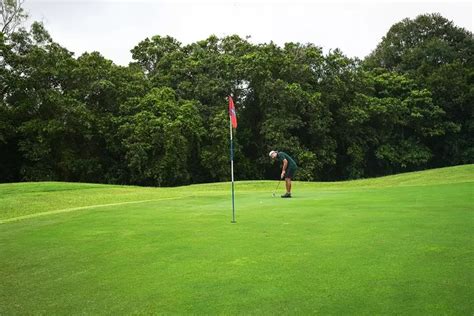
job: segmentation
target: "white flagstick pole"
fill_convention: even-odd
[[[234,177],[233,158],[233,144],[232,129],[232,125],[231,118],[229,119],[230,127],[230,149],[231,167],[231,171],[232,191],[232,223],[236,223],[235,219],[235,215],[234,196]]]

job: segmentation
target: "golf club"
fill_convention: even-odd
[[[272,194],[273,197],[275,197],[275,194],[279,187],[281,180],[280,178],[279,180],[276,188]]]

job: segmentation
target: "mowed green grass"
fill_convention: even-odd
[[[277,183],[273,181],[236,182],[237,224],[231,224],[230,183],[199,185],[176,188],[148,188],[66,183],[0,184],[0,315],[25,314],[357,314],[373,315],[377,314],[472,315],[474,311],[474,164],[374,179],[336,183],[294,183],[294,199],[273,198],[271,194]]]

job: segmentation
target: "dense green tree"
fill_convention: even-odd
[[[59,141],[61,131],[65,130],[64,122],[66,118],[60,115],[66,115],[62,104],[76,103],[68,97],[63,100],[62,86],[64,82],[68,80],[69,67],[73,64],[72,54],[52,41],[49,35],[41,24],[34,23],[29,34],[24,29],[10,35],[6,50],[2,50],[3,68],[7,72],[8,82],[4,85],[3,94],[4,108],[14,120],[15,131],[9,135],[13,137],[6,141],[7,157],[15,160],[20,167],[13,170],[21,173],[13,175],[18,178],[35,180],[44,179],[63,179],[64,174],[60,175],[59,158],[64,152]],[[12,165],[7,160],[6,165]],[[61,63],[61,67],[56,66]]]
[[[131,182],[143,185],[177,185],[189,183],[192,177],[188,168],[192,154],[196,150],[195,146],[199,143],[201,135],[204,133],[196,102],[177,99],[174,91],[169,88],[154,88],[141,99],[131,100],[120,108],[124,118],[119,129],[125,149],[125,159],[129,168]]]
[[[358,178],[364,176],[365,156],[368,149],[365,145],[365,135],[360,139],[354,135],[353,130],[354,126],[351,126],[351,117],[347,115],[353,106],[357,93],[365,93],[367,88],[363,79],[358,60],[353,60],[345,56],[341,51],[336,49],[328,54],[325,58],[321,67],[318,86],[321,92],[321,101],[327,109],[327,118],[330,122],[327,152],[325,152],[327,162],[324,166],[322,179],[328,180],[332,180],[352,178]]]
[[[102,169],[95,174],[102,176],[101,181],[113,183],[129,183],[129,177],[128,168],[123,158],[125,154],[125,149],[121,143],[121,136],[118,131],[121,123],[121,117],[120,106],[125,103],[128,99],[143,96],[148,92],[149,84],[141,70],[136,67],[123,67],[117,66],[99,54],[95,52],[84,54],[77,59],[77,66],[73,72],[73,84],[70,88],[70,92],[76,99],[81,101],[92,114],[89,125],[93,132],[91,137],[80,145],[85,147],[81,151],[81,156],[88,157],[83,161],[87,165],[87,159],[92,158],[96,159],[94,166]]]
[[[16,135],[15,122],[16,122],[12,108],[8,104],[6,99],[11,89],[9,86],[14,82],[11,70],[7,66],[7,62],[8,56],[12,54],[10,46],[6,43],[4,34],[0,33],[0,89],[1,93],[0,104],[0,152],[2,153],[0,156],[0,181],[14,181],[18,179],[19,169],[21,165],[19,162],[20,156],[16,147]]]
[[[406,74],[424,87],[431,91],[434,104],[445,110],[447,122],[451,127],[447,132],[430,143],[429,147],[435,150],[431,165],[436,166],[474,162],[473,132],[474,120],[474,97],[472,87],[474,83],[474,39],[472,33],[464,29],[457,27],[450,21],[438,14],[419,15],[416,19],[406,19],[393,25],[381,42],[365,62],[369,68],[382,67],[391,71],[401,72]]]
[[[360,152],[363,147],[365,155],[362,160],[365,165],[364,176],[385,173],[392,173],[410,170],[425,168],[434,154],[427,145],[428,141],[439,135],[444,135],[449,128],[443,122],[445,112],[433,103],[432,96],[429,90],[419,88],[414,81],[402,75],[386,72],[365,74],[367,90],[363,93],[357,93],[353,106],[345,110],[351,130],[351,136],[358,139],[359,149],[351,148]]]

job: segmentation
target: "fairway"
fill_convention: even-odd
[[[377,314],[474,315],[474,164],[378,178],[336,183],[295,182],[292,200],[271,197],[277,181],[236,182],[236,224],[231,223],[230,183],[220,183],[171,188],[149,188],[56,182],[0,184],[0,315],[34,314],[306,314],[373,315]]]

